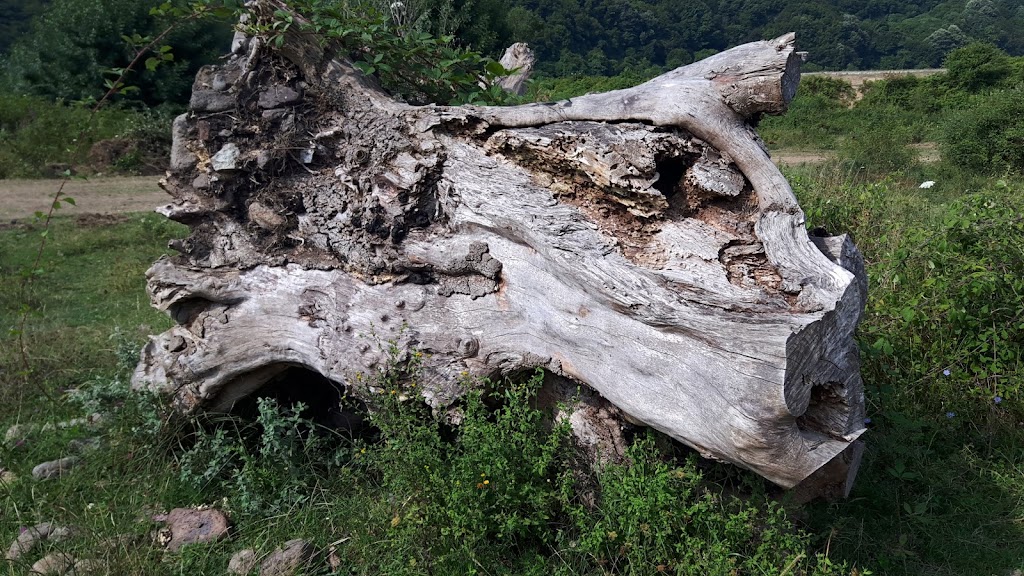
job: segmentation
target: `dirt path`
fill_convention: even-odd
[[[64,188],[65,195],[75,198],[76,205],[62,208],[61,213],[72,215],[81,214],[108,214],[151,211],[156,207],[169,202],[170,198],[157,184],[158,177],[108,177],[70,180]],[[31,217],[37,211],[46,212],[60,184],[60,180],[0,180],[0,221]]]

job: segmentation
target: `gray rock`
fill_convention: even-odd
[[[238,55],[242,54],[248,50],[251,40],[250,38],[240,31],[236,31],[232,39],[231,46],[231,53]],[[239,18],[239,23],[243,25],[243,26],[249,22],[249,13],[242,13]]]
[[[248,49],[249,39],[243,32],[235,32],[231,44],[231,53],[238,55],[243,54]]]
[[[165,519],[170,532],[170,539],[167,543],[167,548],[172,551],[176,551],[186,544],[211,542],[227,537],[230,525],[229,520],[223,512],[215,509],[208,509],[202,510],[177,508],[170,511]]]
[[[101,439],[94,437],[90,438],[74,439],[68,442],[68,451],[73,453],[78,454],[98,449],[101,445]]]
[[[300,93],[294,89],[286,86],[274,86],[260,93],[258,101],[259,106],[264,109],[278,108],[285,105],[293,104],[301,100],[302,97]]]
[[[189,105],[190,110],[201,112],[221,112],[233,109],[236,104],[236,98],[232,94],[211,89],[193,90]]]
[[[7,485],[12,485],[17,481],[18,477],[12,472],[8,470],[4,469],[0,469],[0,486]]]
[[[256,161],[259,169],[264,169],[269,163],[275,159],[275,155],[273,152],[265,150],[260,150],[257,154]]]
[[[219,171],[234,170],[238,169],[238,165],[241,154],[240,150],[237,145],[230,143],[226,143],[211,159],[211,166],[214,170]]]
[[[210,188],[211,180],[208,174],[201,174],[192,181],[192,187],[199,190],[204,190]]]
[[[5,434],[4,440],[7,445],[12,447],[19,442],[26,439],[38,429],[38,426],[31,424],[16,424],[9,427]]]
[[[234,554],[229,561],[227,572],[234,576],[245,576],[253,572],[257,565],[256,552],[251,549],[244,549]]]
[[[188,137],[187,130],[188,114],[182,114],[175,118],[172,125],[172,139],[171,156],[169,166],[170,170],[176,172],[185,171],[190,169],[197,163],[197,157],[187,148]]]
[[[72,571],[75,565],[75,559],[70,555],[59,552],[47,555],[33,564],[28,573],[50,576],[63,576]]]
[[[315,547],[310,543],[302,539],[294,539],[287,542],[281,547],[275,550],[260,563],[259,576],[293,576],[301,570],[313,564],[317,559],[317,552]]]
[[[73,418],[69,420],[54,423],[50,422],[43,425],[39,430],[43,432],[51,432],[55,430],[61,430],[80,427],[96,428],[101,424],[103,418],[101,414],[95,413],[87,417]]]
[[[68,576],[105,576],[110,574],[109,566],[103,560],[95,559],[85,559],[76,561],[72,570],[65,575]]]
[[[224,91],[228,89],[230,85],[222,74],[216,74],[211,82],[211,86],[214,90],[219,91]]]
[[[47,480],[57,478],[68,473],[81,462],[79,458],[75,456],[70,456],[59,459],[42,463],[33,468],[32,473],[33,477],[37,480]]]
[[[283,118],[288,115],[288,109],[284,108],[274,108],[272,109],[264,110],[261,115],[263,119],[272,120],[279,120]]]
[[[248,208],[248,212],[250,220],[265,229],[272,230],[280,227],[287,223],[287,219],[259,202],[252,202]]]
[[[55,542],[59,542],[68,538],[74,534],[70,528],[49,523],[41,523],[23,530],[11,545],[6,555],[6,560],[11,561],[16,561],[28,553],[40,542],[46,540]]]

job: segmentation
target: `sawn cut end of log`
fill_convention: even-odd
[[[507,107],[410,106],[391,98],[345,60],[299,32],[289,32],[280,48],[270,49],[257,38],[237,37],[227,63],[199,72],[189,111],[174,122],[172,168],[163,184],[174,200],[160,212],[191,227],[190,237],[173,243],[180,255],[158,261],[147,274],[152,302],[177,322],[145,347],[133,383],[170,392],[182,410],[227,410],[271,384],[303,385],[296,373],[316,374],[367,400],[375,393],[366,376],[414,361],[423,398],[439,411],[457,403],[472,377],[497,377],[542,368],[595,390],[632,420],[656,428],[706,455],[743,466],[786,488],[808,480],[812,495],[843,496],[849,491],[859,460],[864,404],[854,332],[864,307],[866,287],[862,258],[848,237],[809,238],[800,206],[752,127],[761,115],[783,113],[796,92],[800,61],[791,35],[735,48],[628,89],[556,102]],[[284,7],[261,1],[250,16],[256,21]]]

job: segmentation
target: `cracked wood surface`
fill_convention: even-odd
[[[366,376],[417,357],[423,397],[440,411],[459,401],[471,376],[509,376],[540,367],[590,387],[627,415],[714,457],[744,466],[787,488],[805,482],[816,495],[845,496],[856,472],[864,406],[854,333],[867,295],[862,260],[848,237],[808,238],[799,204],[751,127],[763,113],[782,113],[795,92],[800,62],[792,35],[738,47],[629,89],[553,103],[508,107],[411,106],[392,99],[350,65],[305,36],[291,32],[277,51],[252,38],[236,38],[234,54],[224,65],[205,69],[197,76],[191,110],[175,122],[175,154],[164,186],[175,200],[160,211],[191,226],[191,236],[173,244],[182,254],[156,263],[147,274],[153,303],[173,316],[177,325],[146,345],[134,384],[169,390],[183,409],[227,410],[291,367],[303,366],[370,400],[374,392]],[[256,20],[280,7],[265,1],[253,7]]]

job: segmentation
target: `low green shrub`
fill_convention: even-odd
[[[791,103],[788,112],[782,116],[770,116],[764,118],[758,128],[759,134],[771,148],[806,149],[813,148],[831,150],[835,148],[839,139],[845,132],[845,127],[836,119],[849,113],[842,102],[824,95],[811,93],[807,94],[800,93]]]
[[[1024,406],[1022,399],[1024,332],[1020,303],[1024,273],[1021,180],[947,179],[939,169],[929,190],[891,180],[858,184],[839,174],[835,178],[806,169],[788,174],[811,226],[824,226],[832,233],[850,233],[865,257],[869,283],[867,310],[858,330],[867,403],[867,451],[850,501],[810,508],[812,531],[830,534],[832,555],[892,575],[1001,573],[1023,564],[1022,549],[1001,543],[1021,538],[1021,529],[1012,526],[1024,511],[1020,499],[1022,458]]]
[[[567,421],[552,423],[551,416],[531,405],[544,377],[539,372],[525,382],[507,381],[490,392],[471,391],[457,409],[460,421],[455,427],[416,400],[415,370],[381,375],[373,384],[378,400],[368,414],[374,435],[328,447],[327,437],[313,433],[314,425],[301,417],[302,406],[283,408],[263,398],[255,421],[247,427],[235,421],[200,431],[195,443],[179,457],[181,480],[207,500],[221,499],[248,523],[314,505],[345,513],[350,529],[340,553],[358,573],[417,574],[750,574],[777,573],[830,575],[851,573],[847,567],[814,553],[809,536],[794,527],[781,507],[760,494],[748,499],[721,496],[721,488],[705,481],[694,458],[679,464],[655,447],[652,437],[642,437],[628,450],[627,462],[592,471],[573,447]]]
[[[529,405],[542,380],[539,373],[525,383],[507,382],[501,391],[490,394],[470,392],[461,408],[463,421],[451,431],[441,419],[428,413],[420,401],[402,401],[404,394],[415,394],[415,387],[403,387],[395,380],[386,381],[381,390],[381,408],[372,414],[371,420],[380,430],[381,440],[359,454],[370,483],[381,493],[389,495],[386,501],[378,498],[369,509],[372,516],[363,519],[370,533],[359,535],[352,550],[366,565],[374,565],[391,574],[461,574],[480,573],[480,565],[495,573],[520,573],[548,554],[558,541],[559,499],[561,491],[570,489],[571,471],[567,424],[551,427],[544,413]],[[500,404],[494,411],[487,405]]]
[[[582,504],[568,506],[576,531],[570,553],[601,567],[603,573],[637,575],[665,573],[692,576],[740,574],[850,574],[849,569],[810,552],[807,535],[795,529],[780,505],[759,495],[746,499],[725,496],[705,482],[693,456],[681,463],[666,460],[654,443],[653,434],[638,439],[627,451],[628,464],[610,464],[598,476],[599,503],[592,511]]]
[[[919,400],[942,410],[934,399],[943,397],[950,407],[957,403],[965,413],[968,407],[987,409],[994,402],[1024,398],[1024,319],[1021,315],[1020,296],[1024,291],[1024,206],[1019,191],[1004,185],[961,197],[949,205],[941,221],[932,226],[912,227],[905,232],[905,243],[887,255],[897,271],[893,277],[898,286],[899,298],[883,300],[878,312],[886,324],[866,326],[871,348],[900,356],[914,373],[931,377],[936,385],[946,389],[940,394],[923,394]]]
[[[1012,60],[1006,52],[991,44],[975,42],[952,51],[946,57],[943,64],[947,70],[946,81],[954,87],[971,92],[975,92],[988,88],[1004,85],[1012,79],[1014,69]]]

